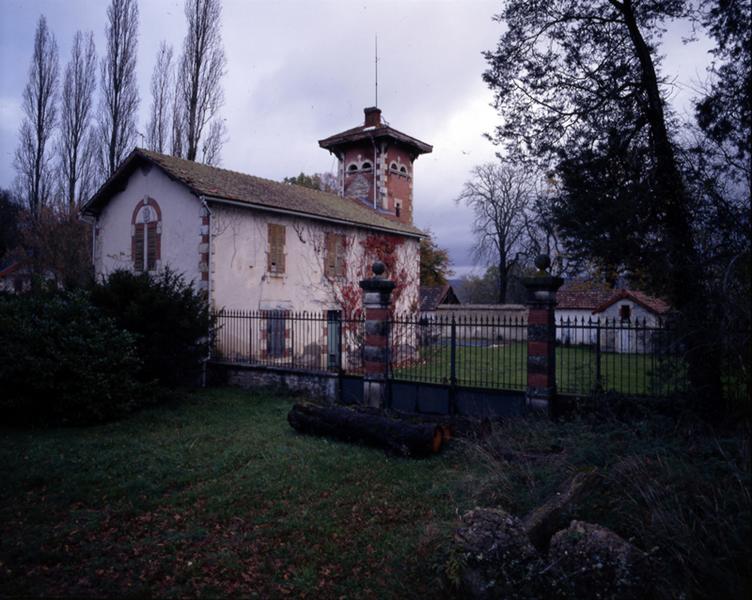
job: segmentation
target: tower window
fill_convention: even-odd
[[[400,169],[400,173],[404,175],[407,175],[407,170],[405,166],[403,164]]]
[[[352,164],[348,165],[347,170],[349,172],[354,172],[358,171],[358,166],[354,163],[350,163]]]
[[[372,166],[370,162],[366,161],[364,162],[363,162],[360,169],[364,171],[371,170]]]
[[[398,172],[399,170],[398,166],[396,162],[392,162],[390,165],[390,170],[395,171],[393,172]]]

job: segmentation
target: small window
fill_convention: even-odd
[[[372,166],[370,162],[368,161],[364,161],[361,166],[361,170],[366,171],[367,171],[371,170]]]
[[[285,340],[286,318],[286,312],[279,310],[267,311],[267,334],[266,338],[267,346],[267,356],[271,358],[279,358],[285,356]]]
[[[626,321],[630,320],[631,316],[631,308],[630,306],[625,304],[620,306],[620,317],[622,321]]]
[[[330,278],[339,277],[344,277],[345,273],[345,239],[344,235],[331,233],[326,233],[325,275]]]
[[[407,175],[407,170],[405,166],[404,165],[400,167],[400,174]]]
[[[139,203],[134,211],[132,219],[132,256],[134,272],[152,272],[157,270],[161,251],[161,212],[157,203],[152,198],[147,198]]]
[[[347,168],[347,171],[350,172],[356,172],[358,169],[357,165],[355,163],[351,163]]]
[[[397,172],[400,171],[396,162],[392,162],[390,165],[390,170]]]
[[[286,229],[284,225],[272,224],[268,225],[268,245],[269,249],[267,254],[268,260],[268,272],[272,274],[285,274],[285,249]]]

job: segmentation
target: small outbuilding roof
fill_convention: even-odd
[[[442,304],[452,304],[457,305],[461,303],[455,294],[451,284],[447,284],[439,286],[419,286],[420,312],[429,312],[437,310],[438,306]]]
[[[651,296],[641,291],[623,289],[618,291],[605,301],[594,309],[593,314],[602,312],[617,302],[624,300],[630,300],[640,305],[647,310],[659,315],[665,314],[670,311],[671,307],[665,300]]]
[[[81,212],[97,215],[113,195],[123,190],[129,177],[136,169],[145,165],[158,167],[170,178],[185,185],[191,192],[207,200],[230,201],[241,205],[280,212],[292,213],[296,215],[379,230],[390,233],[421,237],[426,235],[413,225],[386,218],[370,208],[333,194],[296,185],[278,182],[138,148],[135,148],[114,173],[85,205]]]
[[[566,281],[557,292],[556,297],[557,304],[556,308],[563,310],[593,310],[604,302],[613,295],[614,291],[605,284],[595,282],[586,280],[575,280]]]

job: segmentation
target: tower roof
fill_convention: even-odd
[[[364,108],[365,118],[364,125],[352,128],[319,141],[319,147],[335,152],[352,143],[367,140],[390,140],[395,141],[406,147],[416,158],[418,155],[432,152],[432,146],[413,137],[399,131],[381,122],[381,110],[374,107]]]

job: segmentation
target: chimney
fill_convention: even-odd
[[[381,125],[381,110],[376,107],[370,107],[364,109],[365,117],[365,127],[373,126],[378,127]]]

